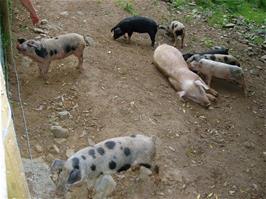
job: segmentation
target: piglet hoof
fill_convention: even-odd
[[[206,91],[216,97],[218,97],[218,92],[213,89],[211,89],[211,88]]]

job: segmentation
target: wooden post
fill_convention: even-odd
[[[0,138],[1,136],[0,143],[0,149],[4,149],[4,156],[0,158],[0,170],[1,168],[0,174],[5,172],[5,176],[4,174],[0,175],[4,178],[0,178],[0,193],[8,193],[8,198],[21,199],[31,199],[30,195],[24,172],[21,158],[19,149],[17,143],[16,135],[14,130],[13,119],[12,121],[11,111],[6,92],[4,76],[3,75],[1,63],[0,64],[0,112],[1,110],[0,117]],[[6,199],[6,197],[0,197],[2,199]],[[2,48],[0,45],[0,51]],[[7,186],[7,190],[1,190],[6,189]]]
[[[18,149],[17,141],[12,118],[10,106],[7,95],[6,83],[5,78],[7,81],[7,74],[4,78],[1,61],[0,64],[0,138],[1,136],[0,143],[0,195],[0,199],[5,199],[9,198],[16,199],[31,199],[27,183],[24,172],[19,147]],[[5,56],[6,64],[13,65],[13,53],[11,43],[11,33],[10,28],[9,13],[8,0],[0,0],[0,15],[3,29],[0,29],[0,38],[3,39],[3,43],[0,41],[0,53],[5,49]],[[6,67],[6,71],[9,69]]]

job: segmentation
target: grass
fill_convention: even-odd
[[[176,9],[182,9],[187,7],[192,11],[190,16],[194,16],[201,15],[205,19],[209,25],[214,27],[221,28],[225,25],[232,22],[234,23],[238,22],[246,26],[252,27],[252,31],[253,30],[259,29],[266,25],[266,0],[196,0],[196,6],[192,7],[188,4],[193,1],[177,0],[172,0],[172,6]],[[260,36],[254,36],[251,38],[247,38],[253,43],[259,45],[263,43],[265,39]],[[206,39],[202,41],[207,47],[212,43]],[[189,22],[191,18],[185,17],[184,22]],[[262,28],[265,29],[265,27]]]
[[[214,24],[215,21],[218,21],[215,23],[222,25],[233,17],[242,16],[248,21],[250,22],[254,22],[259,25],[264,24],[266,23],[266,1],[264,0],[197,0],[197,5],[200,6],[204,10],[211,11],[212,15],[209,20],[210,20],[210,24]]]
[[[132,15],[138,15],[138,12],[136,11],[132,2],[127,0],[116,0],[116,2],[118,5],[120,7],[124,10]]]
[[[216,43],[212,40],[208,38],[205,37],[201,40],[205,46],[209,48],[214,46],[215,44]]]

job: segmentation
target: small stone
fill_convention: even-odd
[[[68,139],[65,138],[55,138],[54,140],[57,144],[61,145],[63,143]]]
[[[35,150],[39,153],[43,152],[43,149],[41,145],[37,144],[35,146]]]
[[[35,40],[40,40],[42,38],[39,34],[38,36],[34,37]]]
[[[243,144],[247,149],[254,149],[255,147],[254,143],[247,141]]]
[[[76,152],[72,149],[68,149],[67,148],[66,153],[67,158],[68,158],[74,154]]]
[[[196,3],[194,2],[190,2],[192,3],[188,3],[188,5],[192,6],[196,6]]]
[[[169,146],[168,148],[172,151],[175,152],[176,151],[173,147]]]
[[[266,151],[264,152],[263,153],[263,159],[265,163],[266,161]]]
[[[47,162],[51,162],[56,159],[55,158],[53,155],[49,153],[46,157]]]
[[[259,73],[257,69],[252,69],[248,72],[250,72],[250,74],[257,76],[259,75]]]
[[[162,192],[159,192],[158,195],[160,196],[164,196],[166,195]]]
[[[48,24],[48,20],[46,19],[42,19],[40,23],[41,25],[45,25]]]
[[[152,174],[152,171],[151,170],[147,168],[142,166],[141,168],[140,166],[140,176],[139,174],[140,179],[145,179]]]
[[[62,112],[58,112],[59,118],[62,119],[67,119],[71,117],[70,113],[67,111],[60,111]]]
[[[229,193],[231,195],[232,195],[236,192],[234,190],[230,190]]]
[[[38,28],[33,28],[33,30],[35,33],[39,33],[40,35],[40,33],[44,34],[48,34],[48,32],[42,29]]]
[[[48,150],[52,153],[58,153],[56,154],[60,153],[60,151],[58,147],[54,144],[50,147],[50,150]]]
[[[94,146],[95,144],[95,142],[90,138],[88,138],[88,145],[90,146]]]
[[[230,23],[227,24],[223,26],[226,28],[233,28],[235,25],[236,24]]]
[[[81,16],[85,15],[84,14],[83,12],[79,11],[77,11],[77,14]]]
[[[59,14],[62,16],[68,16],[70,14],[66,11],[64,11]]]
[[[262,67],[260,66],[256,66],[257,69],[262,70]]]
[[[66,129],[60,126],[51,126],[51,128],[50,128],[55,138],[67,138],[68,136],[68,129]]]
[[[263,50],[266,50],[266,44],[262,44],[262,46],[261,46]]]
[[[266,55],[264,55],[260,58],[264,61],[266,61]]]

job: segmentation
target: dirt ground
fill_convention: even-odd
[[[34,158],[41,157],[49,164],[56,158],[66,159],[66,151],[72,149],[76,151],[86,146],[92,141],[96,143],[107,138],[127,135],[138,131],[147,135],[156,135],[159,139],[157,161],[160,168],[161,183],[157,185],[151,180],[143,181],[138,180],[138,176],[131,172],[123,173],[117,177],[118,186],[111,198],[116,199],[191,199],[196,198],[259,199],[266,198],[266,125],[265,121],[266,89],[265,64],[258,59],[265,53],[257,47],[251,47],[255,55],[249,56],[245,50],[248,46],[238,41],[240,36],[233,31],[215,29],[200,20],[184,20],[192,11],[170,12],[165,2],[148,0],[134,0],[137,13],[154,18],[159,23],[164,23],[173,19],[177,19],[184,23],[187,31],[186,40],[187,47],[182,52],[206,50],[203,40],[207,37],[215,41],[215,45],[222,45],[230,48],[231,54],[239,58],[246,75],[249,96],[245,98],[241,90],[236,85],[220,80],[213,80],[213,86],[219,93],[218,103],[207,110],[191,102],[184,103],[178,100],[177,94],[166,80],[152,64],[153,50],[148,35],[134,34],[130,45],[123,39],[113,41],[110,30],[114,25],[129,14],[116,5],[116,1],[106,0],[35,0],[41,17],[47,19],[50,26],[49,37],[64,33],[75,32],[93,37],[96,42],[95,46],[86,48],[84,56],[85,73],[81,74],[75,68],[77,61],[75,57],[53,62],[50,68],[48,86],[38,76],[37,63],[31,63],[14,50],[22,88],[22,97],[24,104]],[[27,13],[15,2],[15,13],[12,29],[15,37],[33,38],[39,35],[34,33]],[[16,96],[16,82],[13,74],[11,74],[11,82],[13,98],[13,107],[15,114],[15,124],[22,156],[28,159],[28,155],[21,114]],[[65,139],[55,139],[50,129],[55,123],[70,130],[70,136]],[[157,43],[172,43],[171,39],[160,31],[157,35]],[[70,111],[71,118],[62,119],[58,118],[58,111]],[[59,151],[54,150],[53,145],[57,146]],[[42,146],[36,151],[36,145]],[[255,74],[249,70],[256,70]]]

